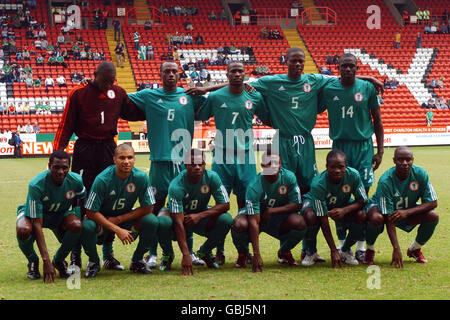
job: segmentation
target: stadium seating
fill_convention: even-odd
[[[315,0],[316,6],[333,8],[338,14],[338,24],[329,26],[323,25],[300,26],[298,30],[317,66],[325,65],[325,56],[351,52],[359,58],[360,74],[373,76],[381,80],[396,78],[399,82],[399,88],[385,91],[382,112],[385,126],[424,126],[425,111],[420,105],[428,100],[431,95],[442,98],[446,101],[450,100],[449,71],[447,67],[450,63],[449,34],[423,34],[423,25],[410,25],[400,28],[381,0],[341,1]],[[162,55],[168,51],[165,34],[177,32],[187,34],[183,24],[189,18],[194,28],[190,35],[202,34],[204,45],[182,45],[178,52],[183,55],[180,64],[217,55],[217,47],[234,44],[237,49],[243,46],[251,46],[254,54],[235,54],[230,58],[245,61],[248,76],[259,65],[267,65],[272,73],[285,73],[287,68],[279,64],[279,58],[289,47],[287,40],[262,40],[260,34],[263,24],[230,26],[227,21],[210,21],[207,15],[213,10],[217,17],[222,10],[220,1],[187,0],[182,2],[175,0],[153,0],[150,4],[156,8],[169,8],[177,5],[189,8],[198,7],[198,14],[191,16],[165,15],[163,24],[154,24],[152,30],[145,30],[143,25],[127,25],[122,21],[125,42],[136,83],[151,83],[155,81],[160,85],[159,69]],[[69,78],[76,70],[91,78],[98,61],[67,60],[67,69],[60,66],[48,66],[46,56],[44,66],[37,66],[32,52],[31,61],[17,61],[14,55],[10,61],[24,64],[29,63],[33,71],[33,78],[40,76],[44,79],[49,74],[55,79],[60,74],[65,76],[68,86],[60,89],[57,85],[46,92],[44,84],[39,88],[27,88],[24,83],[0,84],[0,102],[15,103],[28,103],[32,109],[38,102],[49,101],[52,107],[52,114],[49,118],[34,115],[1,116],[0,128],[15,128],[18,122],[28,119],[43,119],[42,132],[55,132],[55,124],[63,110],[67,95],[74,86]],[[76,34],[80,34],[93,49],[104,51],[107,60],[112,60],[104,30],[76,30],[72,36],[73,41]],[[135,49],[132,34],[136,30],[141,34],[140,43],[153,42],[155,61],[140,61]],[[290,9],[293,0],[250,0],[252,7],[258,11],[265,8]],[[382,29],[369,30],[366,25],[368,5],[377,4],[381,9]],[[89,0],[89,7],[82,7],[82,16],[92,21],[94,8],[109,9],[109,17],[116,17],[114,0],[111,6],[105,6],[102,0]],[[415,0],[419,7],[429,7],[432,16],[439,16],[445,8],[449,7],[449,0]],[[30,11],[38,22],[44,22],[49,26],[46,1],[37,1],[37,7]],[[220,82],[226,79],[226,66],[207,66],[212,80]],[[25,30],[16,28],[17,48],[26,46],[34,52],[34,40],[25,39]],[[447,125],[450,121],[450,110],[435,110],[433,125]],[[62,25],[57,25],[46,30],[49,43],[55,44]],[[420,82],[445,77],[444,88],[432,89]],[[400,49],[394,49],[394,35],[399,29],[402,34]],[[318,116],[317,127],[328,127],[326,113]],[[416,49],[417,32],[422,32],[422,48]],[[126,121],[119,121],[119,130],[130,130]],[[338,75],[337,65],[330,65],[333,74]],[[122,1],[122,6],[128,11],[133,9]],[[65,44],[62,48],[71,49],[72,44]],[[14,13],[14,7],[9,7],[9,12]],[[419,79],[425,71],[426,77]]]
[[[423,34],[424,25],[408,25],[402,28],[397,24],[381,0],[374,1],[368,0],[339,2],[328,0],[316,0],[316,5],[330,7],[338,13],[338,24],[331,26],[301,26],[299,30],[314,60],[319,67],[325,64],[325,57],[346,52],[355,53],[360,60],[359,74],[374,76],[380,80],[396,78],[400,84],[397,89],[386,90],[384,96],[385,103],[382,107],[383,121],[386,126],[424,126],[426,110],[421,109],[421,104],[427,101],[431,94],[430,88],[425,88],[418,77],[428,68],[432,69],[427,81],[443,76],[446,80],[444,89],[434,89],[435,94],[446,101],[450,100],[450,88],[448,82],[450,71],[442,66],[450,64],[449,34]],[[367,29],[366,21],[369,16],[366,12],[367,7],[374,4],[378,5],[381,9],[382,29]],[[447,125],[449,110],[436,110],[433,125]],[[394,49],[395,32],[401,30],[401,40],[400,49]],[[416,49],[417,32],[422,32],[422,49]],[[331,69],[334,75],[338,74],[337,66],[331,64]],[[435,53],[435,58],[428,60]],[[430,66],[426,61],[431,61]],[[392,64],[392,68],[386,65]]]

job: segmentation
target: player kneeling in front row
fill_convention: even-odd
[[[185,154],[185,169],[170,183],[168,193],[168,209],[161,210],[158,216],[159,226],[158,236],[160,245],[163,250],[162,260],[160,266],[160,271],[170,270],[174,257],[174,253],[171,240],[177,240],[182,254],[182,275],[193,275],[191,256],[186,241],[186,232],[190,231],[208,238],[197,252],[197,256],[204,261],[209,268],[219,269],[219,265],[214,261],[214,257],[211,251],[220,243],[224,241],[231,227],[233,220],[228,211],[230,207],[228,194],[217,173],[205,169],[206,164],[203,152],[197,149],[192,149]],[[217,204],[210,208],[208,203],[212,195]]]
[[[367,227],[367,248],[364,263],[369,265],[374,264],[375,251],[374,246],[377,236],[383,232],[383,224],[386,224],[388,234],[393,247],[392,263],[397,267],[403,267],[402,254],[399,246],[395,226],[409,233],[419,224],[417,236],[407,251],[407,255],[420,263],[428,263],[420,249],[432,236],[439,221],[438,213],[434,210],[437,206],[437,196],[429,180],[427,172],[421,167],[413,164],[414,160],[413,153],[408,147],[398,147],[395,151],[393,160],[396,165],[383,174],[380,179],[375,193],[368,204]],[[420,197],[421,204],[417,203]]]
[[[101,244],[110,233],[114,232],[123,244],[130,244],[139,236],[139,242],[131,260],[130,270],[143,274],[150,274],[151,270],[143,259],[144,254],[149,250],[150,243],[157,235],[158,221],[155,215],[151,214],[155,201],[148,177],[144,172],[134,167],[135,159],[134,149],[127,144],[121,144],[116,149],[114,155],[114,165],[108,167],[97,176],[94,182],[85,205],[88,219],[83,221],[83,227],[82,244],[89,259],[85,276],[89,278],[95,277],[100,269],[100,260],[97,252],[96,243]],[[141,206],[133,210],[133,206],[138,198]]]
[[[232,238],[238,252],[236,267],[245,268],[249,254],[248,245],[250,240],[253,248],[252,268],[254,272],[262,271],[263,262],[259,251],[259,232],[265,232],[275,238],[280,240],[280,248],[278,252],[278,262],[292,266],[298,266],[290,251],[304,238],[306,230],[306,224],[303,218],[299,213],[301,206],[301,194],[294,174],[290,171],[281,167],[281,156],[273,151],[269,150],[262,155],[262,173],[257,175],[246,191],[246,208],[240,211],[234,222],[232,229]]]
[[[39,265],[39,259],[33,247],[34,241],[36,241],[43,261],[44,282],[53,283],[55,275],[55,268],[58,270],[61,278],[68,278],[67,265],[65,259],[69,253],[78,242],[82,231],[81,215],[78,201],[85,197],[85,189],[80,175],[69,171],[70,167],[70,157],[65,151],[57,150],[50,155],[48,167],[50,169],[40,173],[29,182],[28,194],[26,203],[18,207],[16,228],[19,247],[29,261],[27,277],[34,280],[40,278]],[[42,228],[50,228],[61,244],[52,261],[50,260]]]
[[[304,202],[302,210],[303,215],[308,222],[308,230],[305,237],[306,249],[306,255],[302,261],[302,266],[313,266],[317,252],[316,244],[317,234],[320,226],[331,252],[332,267],[341,266],[341,258],[346,264],[358,265],[358,262],[350,251],[351,246],[355,244],[363,232],[365,225],[365,214],[364,207],[368,200],[359,172],[352,168],[346,166],[346,155],[341,151],[336,149],[329,152],[326,159],[326,170],[314,178],[312,184],[310,192],[304,196]],[[336,228],[348,229],[349,233],[338,252],[330,230],[330,226],[328,220],[329,217],[336,222]],[[352,193],[355,199],[351,199]]]

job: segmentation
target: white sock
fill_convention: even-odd
[[[368,245],[367,243],[366,248],[367,249],[374,251],[375,251],[374,245]]]
[[[356,245],[356,249],[354,250],[359,251],[365,251],[364,247],[365,243],[365,241],[357,241]]]
[[[339,250],[341,247],[342,249],[343,244],[344,246],[345,240],[340,240],[338,239]]]
[[[419,249],[423,246],[414,240],[411,245],[410,248],[412,250],[413,250]]]

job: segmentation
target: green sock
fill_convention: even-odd
[[[83,228],[81,235],[81,243],[90,262],[100,264],[100,261],[97,250],[97,226],[95,222],[91,220],[85,220],[82,222]]]
[[[416,240],[419,244],[424,245],[432,236],[437,225],[439,221],[434,221],[436,222],[427,222],[423,223],[419,226],[416,238]]]
[[[39,258],[34,249],[34,243],[35,239],[33,235],[30,235],[26,240],[22,240],[18,239],[18,245],[20,249],[23,253],[29,262],[38,262]]]
[[[132,262],[136,262],[142,260],[143,260],[144,255],[150,248],[151,243],[154,241],[158,241],[157,235],[159,223],[158,218],[152,214],[148,214],[141,219],[141,229],[139,232],[139,241],[136,249],[134,253],[132,258]]]
[[[165,255],[174,255],[174,249],[173,251],[172,241],[174,234],[174,232],[172,226],[172,220],[170,217],[166,216],[159,216],[157,217],[158,221],[158,239],[160,246],[162,249],[162,254]]]
[[[307,253],[308,254],[313,254],[317,252],[317,235],[321,227],[317,224],[318,225],[308,226],[306,229],[305,235],[303,241],[303,247],[302,251]]]
[[[63,236],[60,248],[57,251],[54,257],[54,262],[59,262],[64,261],[67,256],[70,252],[79,242],[79,240],[81,236],[81,232],[79,233],[73,233],[69,231],[66,231]]]
[[[369,246],[374,246],[375,243],[377,238],[383,231],[384,225],[376,226],[372,224],[369,222],[367,222],[366,225],[366,244]]]
[[[233,222],[233,219],[231,215],[227,213],[220,215],[216,222],[215,226],[211,230],[207,232],[207,239],[204,243],[199,249],[199,252],[203,253],[207,253],[211,252],[213,248],[221,246],[224,247],[225,238],[229,231]]]
[[[338,240],[345,240],[347,236],[347,229],[345,225],[345,223],[337,222],[336,223],[336,232]]]
[[[233,243],[237,250],[238,254],[248,254],[249,252],[249,245],[250,239],[248,233],[249,232],[245,232],[239,233],[237,232],[232,229],[231,232]]]
[[[103,260],[104,260],[108,257],[113,254],[113,242],[107,241],[105,241],[102,246],[102,250]]]
[[[294,229],[280,236],[280,252],[281,254],[285,254],[292,250],[305,236],[306,232],[307,232],[306,229],[300,231],[295,229]]]
[[[358,240],[363,232],[364,226],[364,224],[359,224],[355,222],[351,222],[350,225],[349,232],[344,243],[344,244],[341,249],[343,252],[347,252]]]
[[[194,237],[193,232],[194,231],[185,229],[186,235],[186,241],[190,254],[194,253],[193,252],[193,247]]]

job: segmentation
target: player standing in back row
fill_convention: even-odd
[[[373,171],[377,169],[381,163],[384,151],[384,134],[380,108],[374,86],[368,82],[356,78],[356,73],[358,69],[356,57],[349,53],[340,56],[339,63],[340,78],[332,78],[325,86],[319,95],[319,105],[320,111],[327,109],[329,122],[329,136],[333,141],[332,150],[342,150],[346,156],[347,166],[354,168],[359,172],[367,194],[374,181]],[[364,258],[365,231],[357,242],[355,255],[357,260],[362,262]],[[347,229],[338,227],[336,231],[338,236],[339,248],[345,243]],[[377,152],[375,155],[372,137],[374,133],[377,141]]]
[[[268,120],[268,112],[261,94],[257,92],[246,92],[244,88],[245,68],[243,63],[238,61],[231,61],[227,68],[228,85],[210,94],[199,112],[200,120],[205,121],[214,116],[216,128],[215,145],[213,156],[212,170],[218,174],[229,195],[233,191],[237,198],[238,209],[245,207],[245,194],[248,186],[256,176],[256,167],[253,146],[253,136],[252,121],[256,115],[263,121]],[[216,262],[220,265],[224,263],[224,244],[222,243],[217,247]]]

